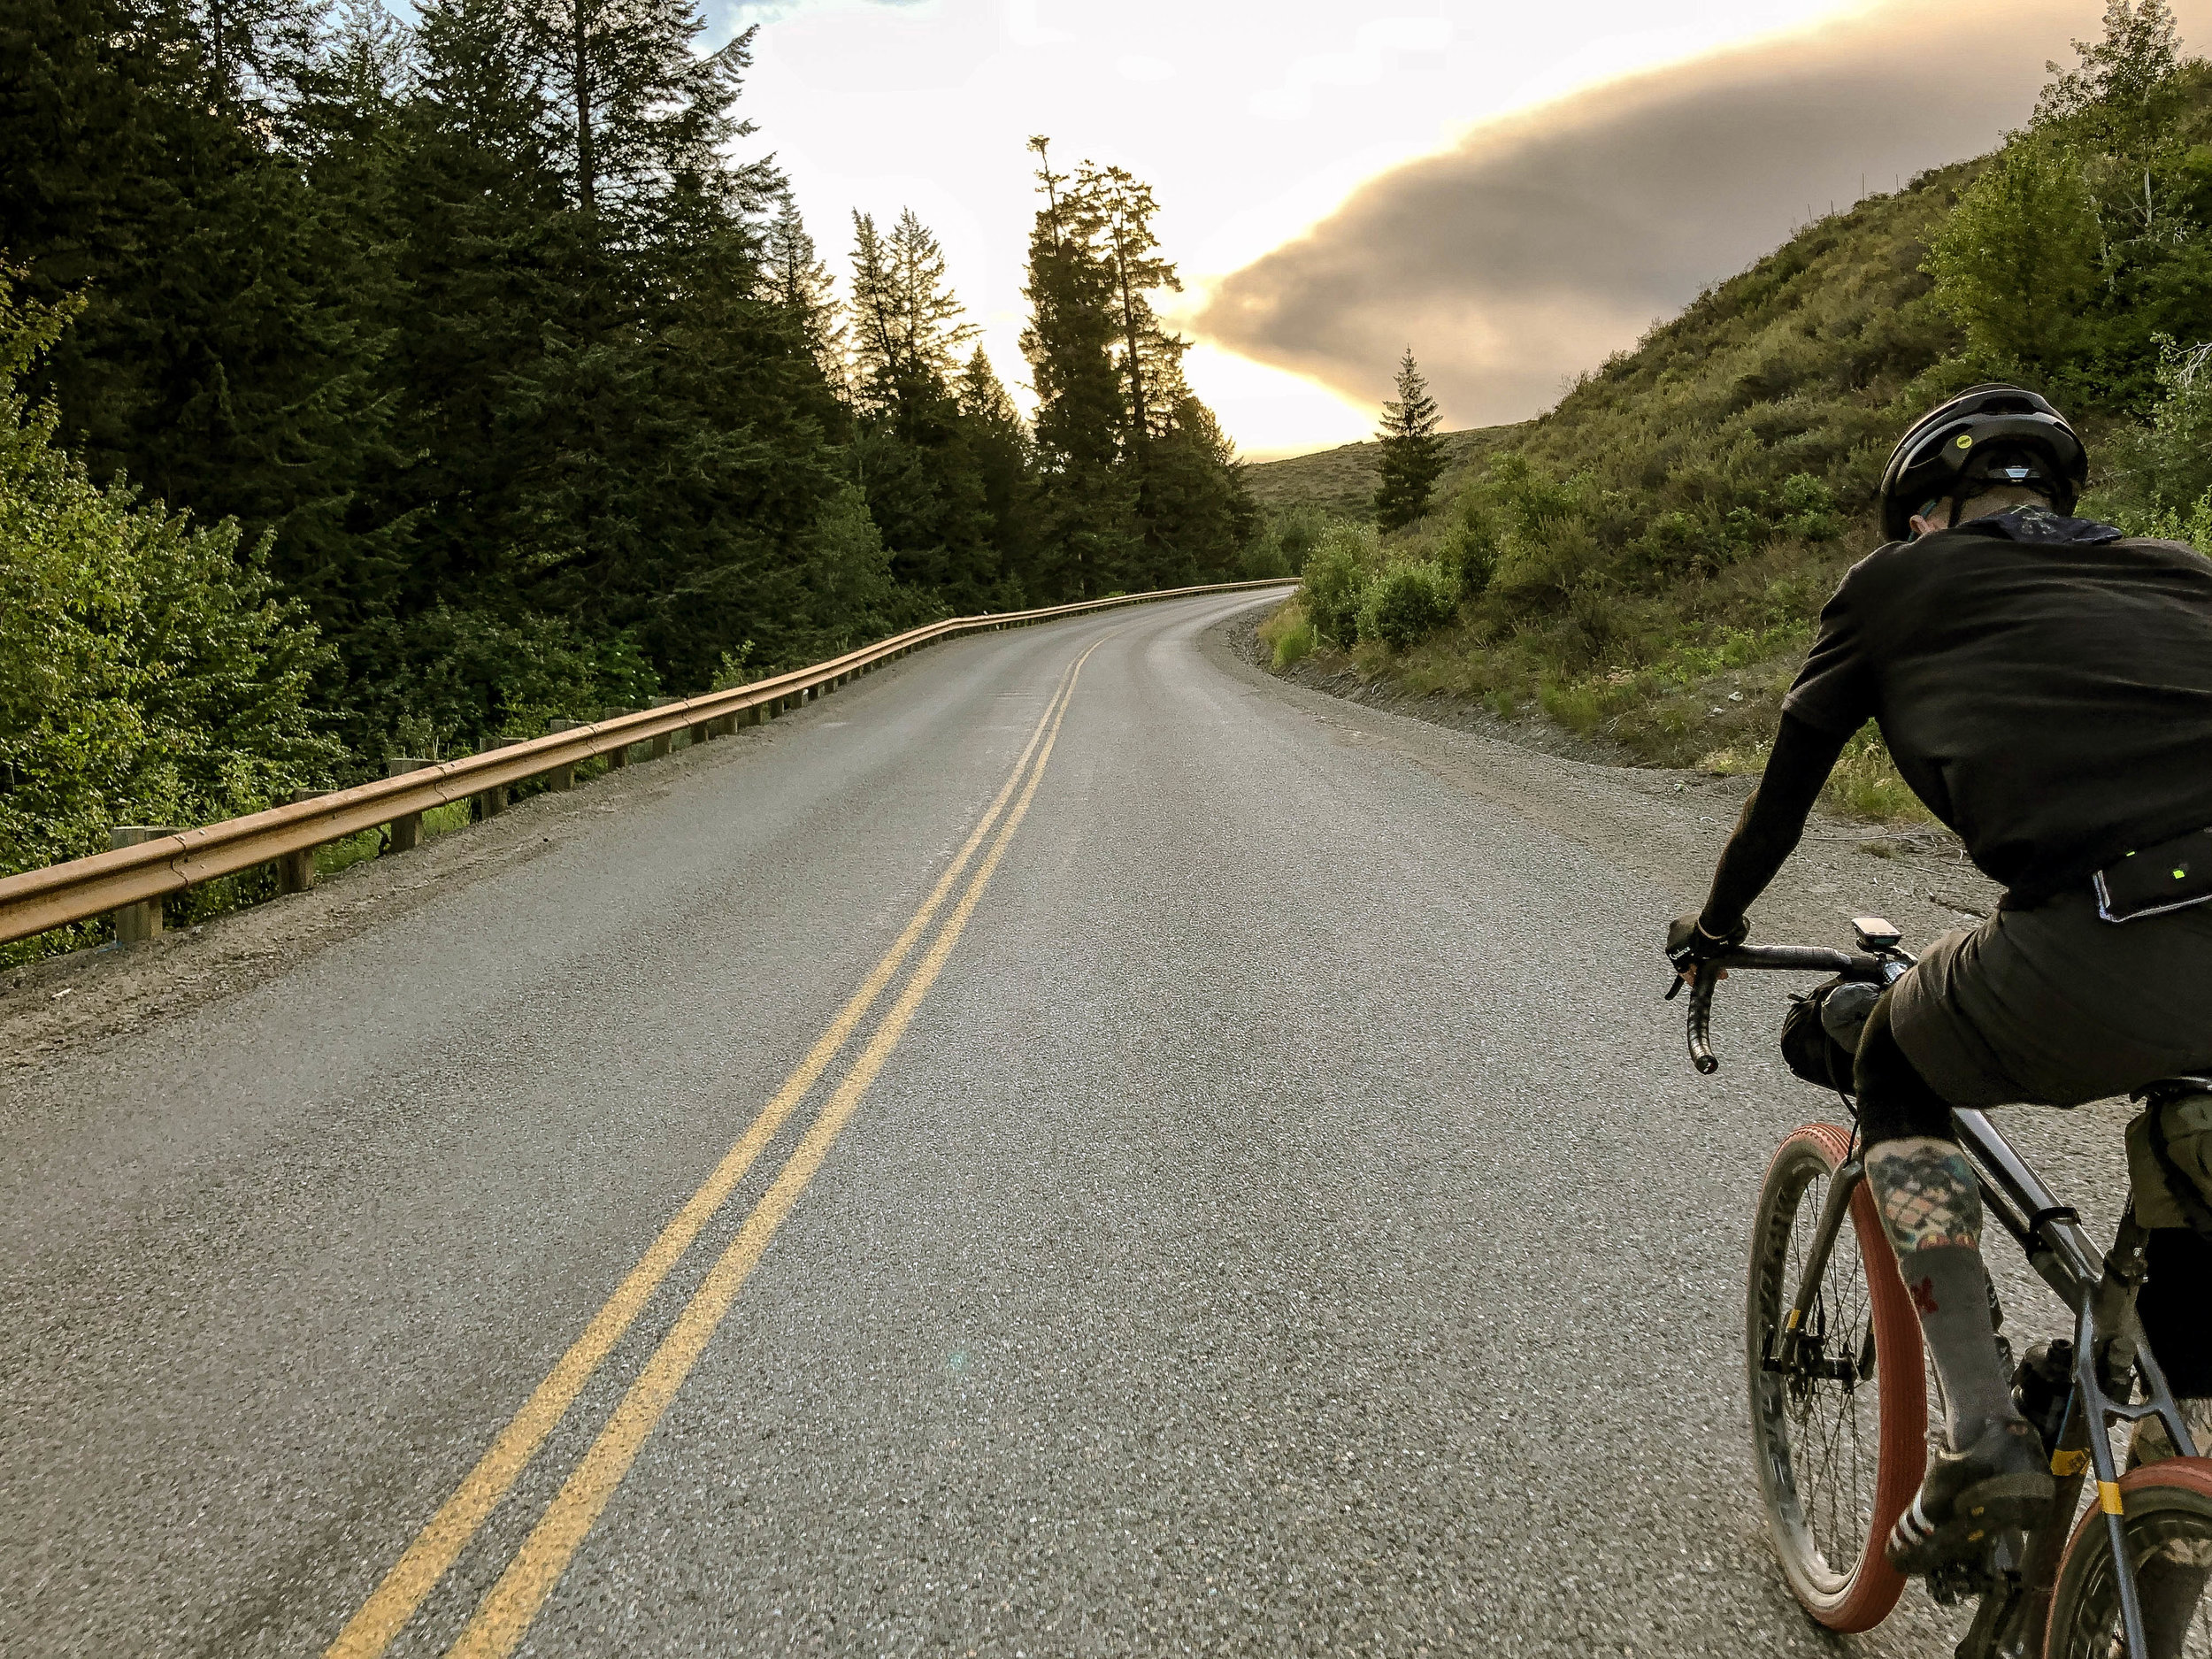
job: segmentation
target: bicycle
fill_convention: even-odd
[[[2077,1211],[2059,1201],[1981,1111],[1957,1109],[1953,1119],[1986,1209],[2074,1315],[2073,1340],[2036,1346],[2016,1367],[2016,1397],[2043,1433],[2059,1486],[2047,1514],[2032,1527],[1996,1537],[1985,1561],[1939,1570],[1929,1585],[1939,1602],[1980,1597],[1956,1659],[2207,1659],[2212,1648],[2212,1462],[2201,1457],[2133,1315],[2147,1240],[2131,1191],[2111,1249],[2101,1261]],[[1855,1106],[1839,1090],[1854,1126],[1808,1124],[1785,1138],[1768,1168],[1755,1224],[1747,1310],[1747,1356],[1755,1463],[1770,1533],[1791,1589],[1813,1620],[1839,1633],[1868,1631],[1891,1612],[1905,1586],[1884,1555],[1884,1542],[1924,1475],[1930,1389],[1939,1386],[1924,1357],[1920,1329],[1861,1164]],[[1903,976],[1915,961],[1891,925],[1871,917],[1855,922],[1855,951],[1795,946],[1738,948],[1712,969],[1809,971],[1879,988]],[[2160,1418],[2179,1455],[2121,1472],[2110,1441],[2115,1426]],[[1687,1044],[1696,1071],[1708,1076],[1719,1066],[1709,1043],[1711,1004],[1721,973],[1705,970],[1691,984]],[[2155,1105],[2177,1094],[2212,1092],[2212,1078],[2187,1076],[2151,1085],[2136,1096]],[[2083,1510],[2085,1477],[2094,1478],[2097,1502]],[[2155,1617],[2146,1627],[2146,1586]]]

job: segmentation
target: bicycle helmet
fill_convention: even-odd
[[[1993,383],[1973,387],[1915,422],[1894,449],[1881,481],[1880,495],[1884,536],[1891,541],[1907,540],[1911,533],[1909,519],[1947,501],[1957,501],[1984,489],[2008,486],[2026,487],[2048,494],[2057,512],[2070,516],[2086,476],[2086,450],[2066,419],[2042,396],[2014,385]]]

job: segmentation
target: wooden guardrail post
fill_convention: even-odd
[[[605,757],[610,770],[624,768],[629,764],[631,745],[626,743],[608,751]],[[640,712],[637,708],[630,706],[611,706],[602,711],[602,719],[610,719]]]
[[[307,891],[315,884],[317,874],[313,847],[280,855],[275,860],[280,894],[295,894]],[[289,796],[290,803],[296,804],[319,797],[330,792],[312,790],[294,790]]]
[[[116,941],[119,944],[147,942],[163,932],[163,901],[159,897],[121,907],[111,912]],[[111,849],[132,846],[180,833],[175,827],[155,826],[113,826],[110,831]]]
[[[423,817],[419,812],[401,815],[391,820],[388,826],[389,850],[395,854],[412,850],[419,844]],[[435,764],[430,758],[413,757],[388,757],[387,777],[398,777]]]
[[[557,793],[572,789],[575,780],[575,764],[572,762],[551,768],[546,775],[549,788]],[[548,728],[549,734],[577,729],[586,723],[569,719],[549,719]]]
[[[674,733],[664,733],[652,737],[649,741],[648,758],[656,760],[667,757],[672,750]],[[664,707],[677,700],[673,699],[658,699],[651,706],[657,708]]]

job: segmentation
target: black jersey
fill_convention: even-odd
[[[1961,837],[1976,864],[2008,888],[2008,904],[2034,904],[2132,849],[2212,825],[2212,561],[2177,542],[2127,538],[2113,527],[2027,507],[1880,549],[1850,569],[1823,612],[1817,638],[1784,707],[1799,719],[1838,735],[1876,719],[1901,775],[1934,814]]]

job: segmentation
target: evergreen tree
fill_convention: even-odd
[[[900,582],[956,610],[983,609],[1002,585],[998,539],[976,447],[951,384],[958,349],[975,334],[949,283],[941,249],[911,210],[905,210],[887,235],[879,231],[872,216],[856,212],[850,308],[855,401],[859,415],[855,465]]]
[[[1033,316],[1020,340],[1039,403],[1033,431],[1042,534],[1049,551],[1037,597],[1062,600],[1094,596],[1122,586],[1138,539],[1135,525],[1136,490],[1121,468],[1125,427],[1122,387],[1112,353],[1116,334],[1111,273],[1095,250],[1102,230],[1092,207],[1050,164],[1047,138],[1032,137],[1042,202],[1032,229],[1026,288]]]
[[[1012,609],[1036,603],[1040,595],[1049,590],[1049,576],[1041,566],[1041,527],[1033,447],[1027,428],[984,351],[978,347],[964,370],[956,389],[956,403],[981,484],[995,550],[999,602]]]
[[[815,242],[806,230],[795,203],[786,194],[777,215],[766,227],[762,261],[762,296],[780,309],[803,338],[825,379],[841,396],[849,396],[848,331],[834,296],[829,267],[818,256]]]
[[[960,320],[964,311],[949,284],[942,249],[910,209],[906,209],[887,236],[879,234],[871,215],[856,212],[852,305],[856,393],[869,408],[896,410],[910,399],[933,396],[946,388],[956,364],[958,349],[976,335],[975,326]]]
[[[273,534],[277,569],[338,557],[365,452],[380,443],[380,418],[369,388],[376,342],[349,320],[345,293],[367,252],[349,218],[319,200],[284,108],[249,97],[239,79],[252,63],[305,74],[294,47],[279,51],[252,28],[296,35],[296,12],[153,7],[119,0],[22,0],[0,24],[0,50],[11,65],[10,95],[0,105],[0,247],[27,266],[26,296],[42,304],[82,290],[91,298],[82,319],[42,365],[36,389],[56,398],[64,433],[98,480],[125,474],[155,495],[209,520],[236,515],[251,543]]]
[[[1379,524],[1386,533],[1414,522],[1427,513],[1433,488],[1446,465],[1442,446],[1437,436],[1440,412],[1409,345],[1396,373],[1396,399],[1386,403],[1379,432],[1379,485],[1373,500]]]

